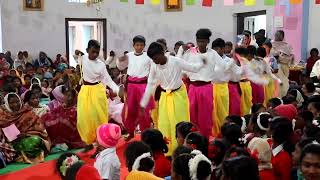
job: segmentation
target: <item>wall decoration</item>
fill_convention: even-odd
[[[182,11],[182,0],[164,0],[165,4],[165,11],[170,12]]]
[[[43,11],[44,7],[44,0],[23,0],[23,10],[26,11]]]

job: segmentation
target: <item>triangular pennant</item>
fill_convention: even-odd
[[[212,1],[214,0],[203,0],[202,2],[202,6],[209,7],[213,6],[212,5]]]
[[[256,5],[256,0],[245,0],[244,2],[245,6],[252,6]]]
[[[195,0],[186,0],[186,5],[195,5]]]
[[[168,0],[168,5],[171,6],[178,6],[179,4],[178,0]]]
[[[159,5],[161,0],[151,0],[151,4],[154,5]]]
[[[224,5],[226,6],[230,6],[234,5],[234,0],[224,0]]]
[[[144,0],[136,0],[136,4],[144,4]]]
[[[270,6],[274,6],[275,4],[275,0],[264,0],[264,4]]]
[[[128,3],[128,0],[120,0],[120,2],[127,3]]]

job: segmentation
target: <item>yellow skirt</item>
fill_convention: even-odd
[[[241,116],[243,116],[249,114],[251,109],[252,103],[252,90],[251,85],[249,81],[245,82],[240,82],[241,94],[241,101],[240,105],[241,111]]]
[[[264,106],[266,107],[269,100],[274,97],[276,89],[275,82],[273,79],[269,78],[268,77],[269,83],[265,86],[264,87],[264,95],[265,93],[264,102]]]
[[[91,144],[95,142],[96,138],[96,130],[100,125],[108,122],[108,113],[107,102],[106,89],[101,83],[96,85],[84,85],[82,86],[78,96],[77,111],[77,128],[81,138],[86,144]]]
[[[213,96],[214,104],[213,121],[214,126],[213,127],[213,134],[215,137],[220,133],[220,129],[223,124],[225,119],[229,114],[229,92],[228,83],[215,83],[213,86]]]
[[[174,151],[177,146],[176,135],[176,124],[183,121],[189,122],[190,120],[189,109],[189,102],[186,87],[183,85],[180,89],[173,92],[169,91],[165,92],[162,92],[161,95],[159,102],[158,115],[158,129],[162,132],[163,136],[167,138],[169,141],[168,148],[169,150],[167,154],[169,156],[171,156],[173,151]]]

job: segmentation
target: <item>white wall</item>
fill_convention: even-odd
[[[219,37],[225,38],[225,40],[233,40],[235,37],[235,20],[234,13],[262,10],[267,10],[267,32],[272,29],[273,6],[263,6],[263,1],[257,1],[257,5],[252,7],[246,7],[242,4],[231,6],[223,6],[223,0],[215,0],[213,8],[201,7],[200,0],[198,5],[192,6],[187,6],[184,4],[182,12],[163,12],[163,5],[159,6],[154,6],[150,5],[148,0],[145,0],[146,5],[135,5],[133,0],[128,3],[120,3],[119,0],[106,0],[102,6],[101,13],[98,15],[94,7],[89,8],[84,4],[67,3],[68,0],[45,0],[45,7],[43,12],[22,11],[22,1],[18,0],[3,0],[2,8],[3,14],[2,18],[3,34],[3,46],[4,50],[10,50],[14,53],[20,50],[28,50],[33,56],[40,51],[44,51],[54,58],[57,53],[64,53],[66,48],[65,41],[65,18],[107,18],[107,46],[108,51],[113,50],[121,54],[124,50],[131,50],[131,43],[133,36],[140,34],[145,36],[148,43],[162,37],[167,39],[170,50],[177,40],[190,41],[194,41],[195,33],[198,28],[209,28],[213,31],[213,35],[212,39]]]
[[[320,30],[320,25],[319,21],[320,13],[320,5],[315,5],[314,1],[310,1],[309,18],[309,24],[308,49],[316,48],[320,49],[320,34],[319,36]]]

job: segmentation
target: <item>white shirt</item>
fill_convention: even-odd
[[[207,62],[201,70],[195,73],[187,73],[188,76],[191,81],[202,81],[209,82],[214,81],[212,82],[220,81],[219,79],[220,73],[224,71],[225,65],[225,63],[220,55],[215,51],[211,49],[208,49],[206,53],[196,53],[192,52],[192,50],[188,49],[183,56],[183,59],[190,63],[196,63],[201,62],[204,57],[207,59]]]
[[[272,153],[274,157],[278,154],[283,150],[283,144],[280,145],[276,147],[277,148],[272,149]]]
[[[310,77],[316,77],[320,76],[320,60],[316,61],[316,63],[314,65],[310,74]]]
[[[112,147],[114,148],[108,148],[99,153],[97,156],[96,163],[95,161],[94,166],[98,171],[101,177],[101,179],[116,180],[120,180],[120,165],[121,165],[118,157],[116,153],[116,148]]]
[[[195,72],[199,71],[204,65],[202,60],[197,62],[197,63],[192,64],[188,63],[181,59],[173,56],[166,56],[167,58],[167,63],[163,65],[161,65],[153,63],[151,65],[150,73],[148,79],[148,83],[144,94],[140,103],[141,107],[146,107],[147,104],[153,91],[156,87],[157,84],[159,83],[161,87],[165,90],[174,90],[180,88],[183,84],[183,82],[181,78],[182,74],[182,71]]]
[[[220,76],[220,79],[222,82],[226,82],[230,81],[235,82],[239,82],[241,79],[243,72],[243,71],[242,67],[237,65],[234,59],[230,58],[225,55],[222,57],[225,62],[228,69],[226,69],[223,75],[224,76]]]
[[[88,55],[89,54],[86,54],[80,58],[79,62],[82,64],[83,80],[87,82],[92,83],[100,82],[105,86],[107,86],[111,88],[114,92],[118,94],[119,92],[119,88],[114,82],[109,75],[104,62],[103,61],[99,59],[93,60],[89,60]]]
[[[135,52],[131,52],[127,54],[128,58],[128,67],[127,74],[132,77],[136,77],[140,78],[147,77],[149,74],[151,64],[152,60],[147,56],[147,53],[143,52],[143,54],[138,56],[133,53]]]
[[[109,65],[110,70],[112,68],[116,68],[116,66],[117,68],[116,63],[118,60],[117,61],[118,58],[114,56],[111,56],[107,57],[107,58],[105,62],[106,65]]]

